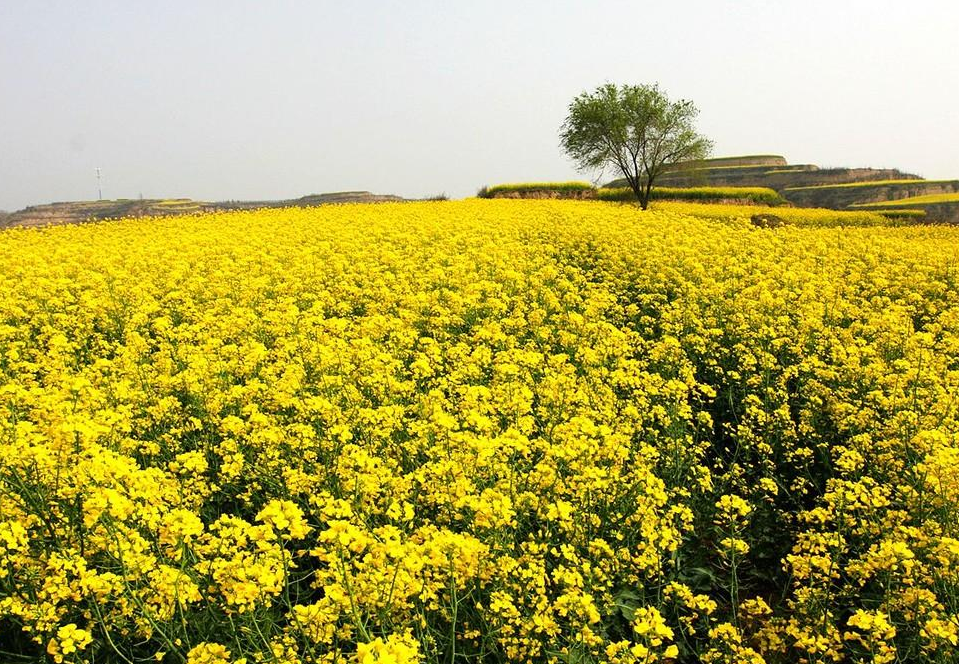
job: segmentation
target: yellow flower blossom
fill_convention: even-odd
[[[946,226],[885,226],[879,217],[790,209],[783,228],[756,228],[751,207],[660,204],[648,211],[603,202],[469,200],[265,210],[0,231],[0,443],[0,623],[21,630],[3,645],[23,660],[180,659],[194,664],[464,661],[541,662],[738,662],[946,661],[959,645],[959,483],[959,324],[958,229]]]
[[[80,628],[75,623],[70,623],[59,628],[56,633],[56,636],[50,640],[47,646],[47,653],[51,655],[57,663],[63,662],[65,658],[69,657],[75,653],[83,650],[92,643],[92,636],[90,632]]]
[[[368,642],[362,642],[357,644],[356,660],[358,664],[414,664],[420,661],[419,643],[408,633],[406,634],[391,634],[385,639],[378,637]]]

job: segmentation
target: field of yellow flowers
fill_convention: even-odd
[[[959,630],[959,229],[942,227],[756,229],[743,218],[698,218],[667,207],[648,212],[596,202],[475,200],[229,213],[0,232],[0,662],[436,664],[530,662],[607,663],[954,662]]]

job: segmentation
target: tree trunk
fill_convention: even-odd
[[[647,182],[645,188],[642,184],[638,174],[634,176],[625,168],[621,166],[621,170],[641,207],[645,211],[648,207],[650,196],[651,182]]]
[[[639,203],[640,203],[641,209],[645,210],[648,204],[648,199],[644,199],[643,190],[639,183],[638,179],[634,180],[631,178],[627,178],[631,188]]]
[[[652,182],[652,178],[653,177],[649,176],[644,190],[644,195],[641,199],[641,207],[644,212],[647,208],[651,197]]]

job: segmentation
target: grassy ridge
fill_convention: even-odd
[[[886,209],[882,209],[878,210],[869,210],[872,212],[883,216],[890,219],[920,219],[926,216],[926,211],[921,209],[894,209],[890,210]]]
[[[821,190],[832,189],[865,188],[903,185],[926,184],[936,184],[953,183],[958,181],[952,180],[935,180],[913,179],[901,179],[897,180],[884,180],[868,181],[833,184],[815,185],[785,188],[786,191]]]
[[[865,208],[895,206],[904,206],[928,204],[946,203],[959,202],[959,191],[954,193],[934,194],[910,197],[895,200],[856,204],[851,206],[857,208]]]
[[[551,191],[564,192],[576,192],[587,191],[595,189],[594,185],[588,182],[578,181],[568,181],[564,182],[540,182],[506,183],[485,187],[480,190],[479,197],[491,197],[496,194],[503,193],[522,193]]]

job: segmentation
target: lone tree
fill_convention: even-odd
[[[696,132],[693,123],[699,110],[688,100],[670,101],[658,85],[618,86],[608,83],[589,93],[584,91],[571,102],[568,116],[560,130],[561,144],[569,157],[576,161],[580,170],[603,171],[610,166],[621,172],[636,196],[643,210],[647,209],[654,180],[674,164],[702,159],[709,155],[713,142]]]

